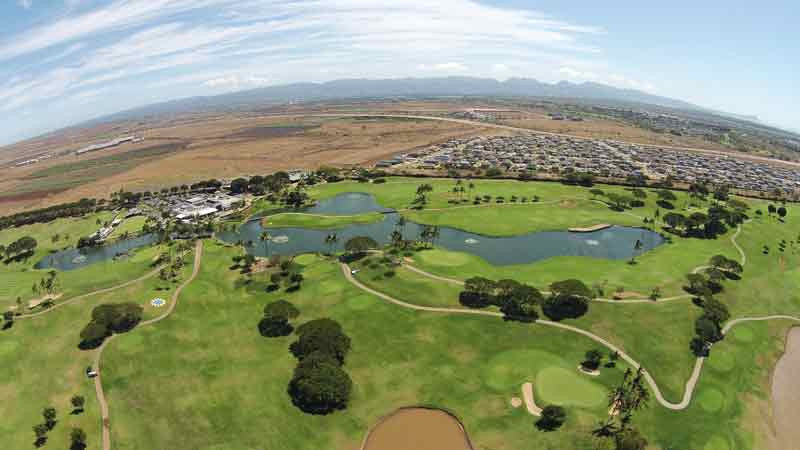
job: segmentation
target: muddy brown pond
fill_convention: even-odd
[[[403,408],[383,419],[371,430],[362,449],[369,450],[473,450],[468,437],[460,422],[453,416],[442,410],[422,408]]]

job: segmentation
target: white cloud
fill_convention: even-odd
[[[590,40],[603,29],[565,22],[528,9],[494,7],[471,0],[407,0],[403,2],[376,2],[372,0],[111,0],[105,6],[89,8],[94,2],[66,0],[67,12],[15,35],[0,34],[0,111],[45,107],[78,96],[78,100],[97,103],[90,113],[97,114],[105,108],[125,108],[145,102],[154,89],[159,99],[240,89],[284,82],[319,81],[347,77],[378,78],[443,74],[456,74],[499,77],[552,75],[552,67],[578,67],[602,53]],[[73,120],[81,120],[80,110],[72,112]],[[504,61],[514,61],[513,71]],[[106,95],[88,95],[99,91]]]
[[[581,80],[585,81],[590,80],[595,80],[599,78],[597,74],[589,71],[585,71],[577,70],[573,68],[569,67],[561,67],[558,72],[558,73],[567,78],[573,80]]]
[[[270,83],[269,78],[257,75],[239,75],[233,74],[207,80],[203,84],[208,87],[213,89],[236,90],[254,87],[264,86]]]
[[[429,72],[431,71],[438,72],[464,72],[468,70],[467,66],[461,63],[455,62],[444,62],[430,65],[426,64],[420,64],[416,67],[421,71],[425,71]]]
[[[571,81],[581,82],[584,81],[592,81],[602,83],[620,88],[629,89],[633,89],[650,92],[654,92],[656,88],[651,82],[638,80],[615,73],[598,72],[586,70],[582,70],[570,67],[561,67],[558,71],[559,75]]]
[[[33,5],[33,0],[18,0],[18,5],[26,9],[30,9]]]

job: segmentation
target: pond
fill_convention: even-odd
[[[63,271],[67,271],[81,268],[97,262],[104,261],[119,256],[124,255],[131,250],[150,245],[158,240],[157,234],[146,234],[138,237],[124,240],[120,240],[108,245],[94,247],[76,248],[60,251],[46,256],[33,267],[39,269],[55,269]]]
[[[525,264],[559,256],[583,256],[618,260],[641,254],[662,244],[664,240],[659,234],[645,229],[614,226],[599,231],[576,233],[564,231],[538,232],[508,237],[489,237],[448,227],[440,227],[440,234],[434,244],[453,251],[464,252],[478,256],[495,265]],[[389,244],[391,234],[396,228],[400,214],[380,205],[372,195],[363,193],[343,193],[302,210],[307,213],[326,215],[352,215],[374,212],[384,213],[383,221],[367,224],[353,224],[330,230],[289,227],[269,228],[270,240],[261,242],[260,235],[265,229],[257,216],[234,231],[219,232],[216,236],[227,243],[252,242],[247,251],[257,256],[288,255],[317,252],[342,251],[347,240],[356,236],[369,236],[382,245]],[[154,233],[119,241],[106,246],[64,250],[48,255],[34,266],[38,269],[74,270],[98,262],[110,259],[134,249],[152,244],[159,238]],[[408,221],[401,231],[406,239],[417,239],[422,228],[419,224]],[[326,237],[335,233],[338,240],[332,244],[326,243]],[[638,240],[640,247],[634,249]]]
[[[584,256],[609,259],[630,259],[634,254],[639,255],[662,244],[664,240],[659,234],[645,229],[615,226],[598,231],[577,233],[564,231],[538,232],[508,237],[489,237],[449,227],[440,227],[440,234],[434,244],[453,251],[464,252],[478,256],[495,265],[509,265],[530,263],[558,256]],[[408,221],[404,227],[397,228],[399,214],[390,212],[376,203],[372,195],[347,193],[338,195],[308,210],[319,214],[346,215],[376,211],[385,212],[383,221],[374,223],[349,225],[330,230],[289,227],[269,227],[270,241],[261,241],[260,236],[265,229],[258,220],[247,222],[237,231],[222,232],[217,235],[221,240],[231,243],[242,242],[251,243],[247,250],[256,256],[291,255],[313,252],[342,251],[347,240],[355,236],[369,236],[382,245],[389,243],[391,234],[396,228],[401,229],[405,239],[416,239],[422,229],[421,225]],[[338,240],[331,244],[326,243],[326,237],[335,233]],[[640,248],[635,248],[638,240]]]
[[[473,448],[461,423],[454,417],[446,412],[440,410],[424,408],[402,408],[379,422],[369,433],[363,446],[364,450],[469,450]]]

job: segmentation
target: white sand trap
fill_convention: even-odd
[[[600,375],[600,371],[596,369],[596,370],[589,371],[591,370],[586,370],[582,365],[578,365],[578,370],[583,373],[590,376],[598,376]]]
[[[542,409],[537,406],[534,401],[533,384],[529,382],[522,384],[522,391],[525,404],[527,409],[529,413],[535,416],[541,416]]]
[[[512,397],[510,401],[511,406],[514,408],[519,408],[522,404],[522,399],[521,399],[518,397]]]

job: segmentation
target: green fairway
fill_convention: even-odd
[[[596,449],[592,430],[608,416],[608,396],[629,366],[622,360],[607,368],[609,348],[579,333],[582,329],[611,343],[643,365],[668,402],[679,403],[696,361],[689,347],[701,309],[683,292],[687,274],[719,253],[745,264],[741,280],[725,280],[716,298],[729,307],[732,318],[775,314],[800,315],[800,208],[788,204],[789,213],[783,222],[766,214],[768,202],[749,200],[751,220],[743,225],[734,243],[735,228],[716,239],[677,238],[636,258],[636,262],[563,256],[525,265],[494,266],[475,256],[438,247],[370,254],[351,264],[354,279],[385,297],[371,294],[347,279],[336,257],[307,254],[296,256],[285,270],[300,270],[303,277],[299,290],[267,289],[272,274],[285,269],[259,264],[251,274],[232,267],[234,257],[243,255],[242,247],[206,239],[199,274],[182,292],[173,313],[164,320],[116,337],[103,351],[102,381],[109,408],[112,449],[317,449],[350,450],[358,448],[367,430],[383,416],[403,406],[427,406],[451,411],[462,422],[477,450]],[[79,299],[40,316],[21,320],[0,333],[0,396],[0,428],[8,448],[30,448],[42,408],[55,405],[60,419],[45,448],[68,448],[68,428],[79,425],[89,435],[89,448],[99,448],[100,416],[92,382],[82,373],[95,353],[77,350],[78,336],[96,304],[132,301],[144,307],[146,320],[166,311],[149,304],[154,297],[169,299],[175,284],[152,277],[113,291]],[[789,321],[743,322],[713,346],[687,409],[671,411],[652,398],[647,407],[636,413],[633,422],[655,449],[761,449],[767,447],[770,372],[781,353]],[[644,207],[618,213],[594,201],[586,188],[555,183],[481,180],[461,198],[452,192],[454,180],[391,178],[384,184],[344,182],[311,186],[308,191],[317,201],[344,192],[368,192],[386,207],[407,209],[419,183],[431,183],[434,189],[423,211],[402,210],[409,219],[500,236],[604,223],[641,226],[641,216],[655,213],[655,194],[649,189]],[[286,299],[301,311],[293,325],[324,317],[338,321],[352,342],[344,367],[354,383],[348,408],[325,416],[304,414],[292,404],[286,389],[297,361],[287,349],[297,337],[264,338],[258,328],[266,303]],[[577,277],[608,299],[621,292],[628,298],[646,298],[658,286],[662,299],[637,303],[592,301],[585,316],[560,322],[577,330],[557,328],[551,323],[523,323],[494,316],[457,314],[443,308],[461,308],[458,282],[474,276],[521,281],[546,291],[551,282]],[[46,273],[32,267],[46,253],[69,246],[112,216],[103,213],[0,231],[0,244],[31,234],[40,246],[28,261],[0,265],[0,307],[14,306],[16,298],[33,299],[31,285]],[[134,279],[154,270],[153,260],[165,247],[147,247],[126,258],[59,274],[64,299]],[[539,431],[527,410],[509,405],[526,381],[534,384],[536,405],[563,405],[568,415],[564,426],[556,432]],[[298,214],[270,215],[267,226],[330,228],[382,220],[380,213],[341,217]],[[471,205],[473,197],[539,197],[539,203]],[[596,349],[604,356],[598,377],[577,370],[587,351]],[[75,393],[87,397],[86,413],[69,415],[69,397]],[[707,209],[708,204],[678,192],[677,211],[694,202]],[[142,220],[130,220],[117,233],[139,229]],[[627,193],[623,187],[596,186],[606,192]],[[189,276],[190,256],[181,277]],[[412,270],[407,264],[430,273],[433,277]],[[742,259],[735,245],[741,246],[747,258]]]
[[[351,224],[373,223],[383,220],[383,215],[376,213],[371,213],[354,216],[327,216],[297,213],[281,213],[264,218],[262,223],[266,228],[293,227],[324,229],[329,229]]]
[[[80,427],[87,432],[90,448],[99,448],[100,416],[96,400],[93,381],[87,378],[84,371],[91,363],[95,351],[79,350],[80,332],[89,321],[92,308],[103,303],[135,302],[145,308],[144,319],[150,318],[161,312],[149,305],[149,301],[155,297],[169,298],[172,289],[162,290],[165,285],[152,278],[109,293],[85,298],[31,319],[18,319],[10,329],[0,331],[0,355],[5,363],[0,367],[0,390],[3,400],[0,404],[0,431],[4,436],[4,448],[15,449],[31,448],[35,439],[31,428],[42,421],[41,410],[49,406],[56,408],[58,415],[56,427],[48,434],[47,448],[68,448],[70,427]],[[85,411],[80,414],[71,414],[70,397],[81,394],[86,400]],[[136,339],[136,329],[127,338]]]

